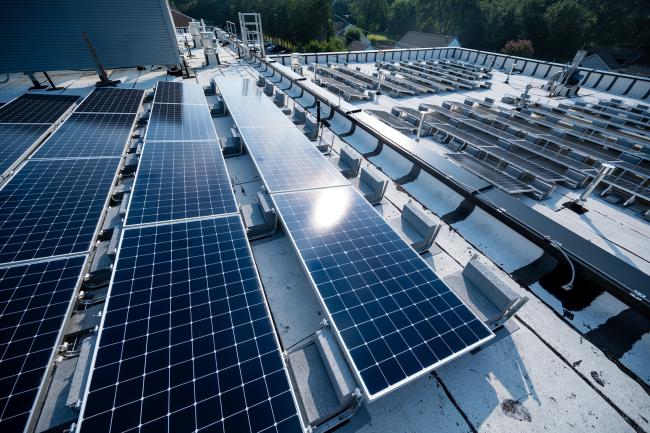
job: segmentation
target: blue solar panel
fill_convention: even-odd
[[[206,105],[206,100],[205,95],[202,87],[195,83],[185,82],[170,82],[158,81],[154,98],[154,103],[194,104],[199,104]]]
[[[268,130],[274,128],[285,127],[296,128],[289,118],[276,106],[271,101],[266,95],[262,94],[256,97],[233,97],[225,99],[228,110],[232,116],[238,128],[255,127],[263,127]]]
[[[146,142],[140,161],[136,183],[131,199],[127,220],[127,224],[137,224],[206,216],[238,212],[237,206],[221,151],[218,142]]]
[[[91,157],[117,157],[121,156],[130,137],[135,119],[133,114],[75,114],[69,117],[35,153],[33,158],[68,158]]]
[[[261,96],[263,93],[261,89],[252,80],[237,78],[216,77],[215,80],[220,92],[224,98],[239,97]]]
[[[11,168],[14,163],[32,147],[35,143],[51,126],[47,125],[12,124],[0,124],[0,175],[3,175],[7,170]]]
[[[58,95],[30,94],[25,94],[4,105],[0,109],[0,123],[35,123],[52,124],[58,120],[79,98],[78,96]]]
[[[57,346],[62,325],[80,279],[85,257],[86,256],[0,269],[0,432],[24,432],[35,403],[46,370],[52,361],[52,357]]]
[[[335,186],[349,185],[349,183],[338,171],[315,147],[301,132],[292,125],[290,128],[239,128],[242,138],[264,181],[269,192],[273,193],[277,192]]]
[[[102,113],[129,113],[134,114],[138,113],[144,94],[144,90],[136,89],[108,88],[94,89],[90,95],[88,95],[76,110],[77,113],[83,112]]]
[[[101,331],[89,388],[82,411],[80,433],[141,431],[146,432],[260,432],[299,433],[303,431],[278,344],[242,224],[238,216],[125,229]]]
[[[4,263],[87,251],[90,247],[98,222],[112,186],[120,158],[107,159],[61,160],[37,160],[29,161],[7,182],[0,192],[0,263]]]
[[[494,335],[365,200],[350,187],[344,187],[271,195],[280,216],[317,289],[321,301],[338,333],[356,373],[370,399],[378,398],[391,390],[476,347]]]
[[[206,105],[162,104],[153,104],[145,140],[150,141],[186,141],[209,140],[216,141],[217,137],[210,113]]]

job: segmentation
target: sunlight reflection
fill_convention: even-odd
[[[338,223],[347,212],[350,205],[350,193],[347,188],[330,188],[321,192],[314,207],[314,212],[313,219],[317,229],[327,229]]]

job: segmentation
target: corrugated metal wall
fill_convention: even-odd
[[[166,0],[1,0],[0,5],[0,72],[21,72],[50,71],[68,69],[94,69],[95,65],[82,35],[86,31],[101,61],[106,68],[127,67],[143,65],[170,65],[179,63],[179,54],[170,12]]]

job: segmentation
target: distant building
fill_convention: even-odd
[[[414,31],[409,31],[395,44],[396,48],[419,48],[442,47],[461,47],[460,42],[457,37],[446,35],[439,35]]]
[[[587,55],[580,64],[582,67],[606,71],[625,72],[630,70],[634,66],[638,65],[643,56],[643,51],[631,48],[609,47],[593,47],[589,50]]]
[[[584,58],[580,64],[580,66],[587,68],[599,70],[610,71],[615,71],[621,68],[621,66],[613,57],[606,53],[589,54]]]
[[[189,27],[189,22],[194,20],[193,18],[179,11],[175,7],[170,5],[170,9],[175,27],[178,28]]]

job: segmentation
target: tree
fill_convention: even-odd
[[[547,8],[544,17],[549,32],[551,45],[549,48],[549,54],[565,60],[572,58],[577,49],[581,48],[586,43],[586,37],[596,20],[595,15],[575,0],[560,0]]]
[[[353,0],[351,6],[352,13],[355,21],[362,29],[373,32],[386,30],[388,6],[387,0]]]
[[[534,53],[533,44],[531,40],[508,40],[500,53],[521,57],[531,57]]]
[[[396,0],[390,7],[388,17],[387,29],[389,34],[396,39],[398,39],[410,30],[416,29],[417,7],[416,0]]]
[[[357,41],[361,39],[361,30],[357,27],[352,26],[345,33],[346,42],[350,42],[354,40],[358,40]]]

